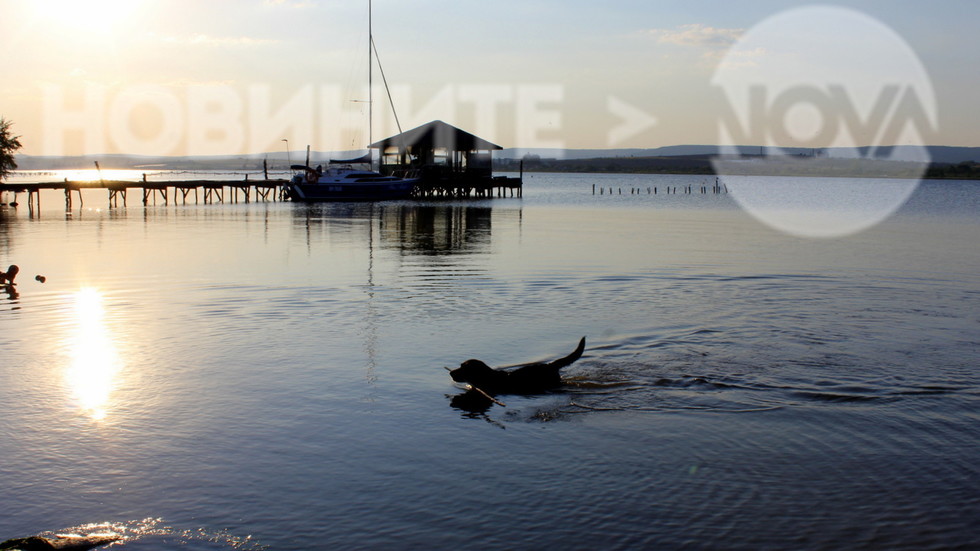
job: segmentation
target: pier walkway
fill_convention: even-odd
[[[413,194],[416,198],[468,198],[472,197],[481,198],[506,197],[523,196],[523,182],[521,178],[497,176],[490,178],[467,178],[423,179],[416,184]]]
[[[156,204],[188,204],[193,193],[193,203],[207,204],[228,202],[275,201],[288,201],[287,187],[288,181],[284,179],[249,179],[246,174],[245,180],[178,180],[154,181],[145,179],[138,181],[107,180],[44,182],[35,183],[17,182],[0,183],[0,194],[10,194],[27,193],[29,210],[40,209],[40,190],[60,190],[64,192],[66,209],[71,211],[77,199],[79,206],[84,206],[81,190],[98,189],[107,189],[109,209],[127,205],[129,192],[136,191],[143,205]],[[422,199],[445,198],[481,198],[522,196],[522,181],[517,178],[499,177],[477,181],[429,182],[421,181],[413,192],[414,197]]]
[[[193,191],[194,203],[199,203],[202,199],[205,204],[220,202],[238,202],[240,197],[246,202],[253,200],[281,201],[286,199],[286,180],[249,180],[246,176],[245,180],[203,180],[127,181],[109,180],[26,183],[17,182],[0,184],[0,192],[15,193],[27,193],[29,210],[40,209],[40,190],[63,190],[65,195],[66,209],[72,209],[76,197],[81,206],[83,202],[81,191],[85,189],[105,189],[108,193],[108,203],[110,208],[119,207],[122,199],[122,206],[126,206],[129,192],[135,190],[139,193],[143,205],[156,204],[159,199],[165,206],[171,202],[187,204]]]

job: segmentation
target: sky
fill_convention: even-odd
[[[578,0],[373,0],[373,34],[398,120],[393,115],[379,70],[374,69],[373,124],[368,131],[367,0],[0,0],[0,47],[4,53],[0,92],[0,115],[10,121],[29,155],[130,154],[161,155],[232,155],[305,149],[322,151],[362,149],[370,142],[439,118],[506,148],[649,148],[685,144],[718,144],[806,146],[875,145],[874,141],[980,147],[980,110],[977,105],[980,60],[979,5],[969,1],[912,2],[867,0],[827,4],[762,0],[746,3],[714,1]]]

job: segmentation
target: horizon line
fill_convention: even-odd
[[[504,147],[500,151],[614,151],[652,151],[671,148],[687,147],[752,149],[810,151],[914,148],[980,149],[980,145],[971,146],[953,145],[911,145],[905,144],[883,145],[845,146],[817,147],[788,146],[734,145],[697,144],[688,143],[664,146],[607,148],[595,147],[570,148],[552,147]],[[156,155],[121,153],[85,153],[61,155],[54,155],[15,153],[15,157],[50,158],[95,157],[165,158],[236,158],[266,155],[285,155],[287,150],[250,153],[214,154],[192,154],[176,155],[162,154]],[[341,153],[371,150],[366,147],[350,149],[309,150],[312,153]],[[290,149],[287,153],[306,153],[306,148],[301,149]]]

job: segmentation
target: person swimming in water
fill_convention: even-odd
[[[16,265],[10,265],[6,272],[0,272],[0,285],[6,284],[7,285],[13,285],[15,277],[19,272],[19,267]]]

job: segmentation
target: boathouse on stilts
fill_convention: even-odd
[[[503,148],[442,121],[437,120],[369,145],[380,152],[380,173],[387,175],[420,178],[415,190],[416,197],[443,197],[450,198],[506,196],[509,190],[510,196],[522,197],[522,177],[494,177],[492,171],[492,152]]]

